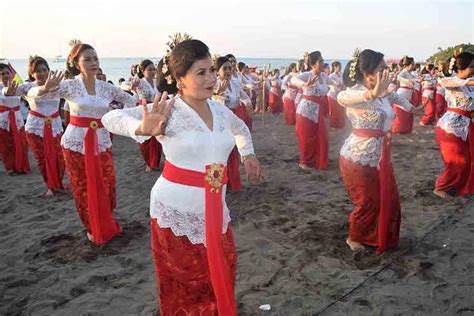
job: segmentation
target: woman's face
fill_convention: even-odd
[[[0,75],[2,83],[4,86],[8,86],[8,84],[11,79],[11,73],[9,69],[7,68],[2,68],[4,69],[0,70]]]
[[[232,68],[232,70],[234,70],[236,66],[237,62],[235,58],[234,57],[230,57],[229,60],[229,62]]]
[[[149,64],[145,69],[143,73],[145,78],[148,80],[153,80],[151,79],[155,78],[156,72],[156,68],[154,64]]]
[[[324,61],[321,57],[321,59],[319,59],[316,63],[311,66],[313,71],[317,73],[321,72],[323,70],[324,66]]]
[[[218,70],[218,74],[219,78],[227,80],[231,77],[232,73],[232,66],[230,62],[226,62],[222,64],[222,65]]]
[[[49,69],[45,64],[41,63],[37,65],[32,75],[35,80],[39,86],[40,86],[44,85],[48,77],[49,71]]]
[[[458,70],[458,72],[457,73],[459,78],[464,79],[469,78],[473,76],[474,76],[474,60],[472,60],[471,63],[466,69],[462,70]]]
[[[370,74],[364,74],[364,84],[368,89],[372,89],[375,87],[377,80],[377,75],[378,73],[383,71],[388,68],[388,67],[383,59],[375,70],[374,73]]]
[[[100,66],[99,62],[98,57],[95,50],[93,49],[87,49],[82,52],[78,59],[77,66],[77,67],[81,73],[82,74],[86,74],[90,76],[94,76],[95,77],[99,71]]]
[[[207,58],[195,61],[191,67],[187,72],[186,75],[178,79],[181,84],[181,93],[183,97],[187,97],[191,99],[202,101],[212,97],[217,78],[211,57],[207,57]]]
[[[335,65],[334,70],[334,72],[339,73],[341,70],[341,66],[339,65]]]
[[[412,71],[415,69],[415,65],[413,63],[409,65],[406,67],[407,70],[411,72]]]

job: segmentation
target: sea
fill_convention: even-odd
[[[142,60],[147,58],[140,57],[131,57],[127,58],[100,58],[100,65],[101,68],[107,76],[107,80],[111,80],[115,84],[117,84],[120,78],[128,79],[130,75],[130,71],[131,65],[139,63]],[[292,63],[297,61],[296,59],[282,58],[253,58],[243,57],[241,58],[237,57],[237,60],[245,63],[251,67],[256,67],[259,69],[263,69],[266,65],[270,65],[269,69],[283,69]],[[27,77],[27,73],[28,59],[7,59],[24,81]],[[46,58],[49,64],[51,70],[61,70],[65,69],[65,60],[64,58],[57,60]],[[336,60],[342,63],[342,70],[348,62],[348,60]],[[161,59],[155,58],[148,58],[156,63]],[[331,64],[336,59],[325,60],[326,63]]]

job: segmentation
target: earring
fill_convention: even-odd
[[[177,82],[177,84],[176,85],[179,90],[183,89],[182,88],[182,83],[181,82]]]

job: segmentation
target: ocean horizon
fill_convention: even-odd
[[[109,57],[107,58],[100,58],[100,66],[106,75],[108,80],[110,80],[115,84],[117,84],[119,79],[122,78],[129,79],[131,65],[139,62],[144,59],[150,59],[156,63],[161,59],[158,57]],[[256,67],[259,69],[263,69],[265,65],[270,64],[270,69],[283,69],[298,59],[286,58],[263,58],[241,57],[237,57],[237,60],[243,62],[252,67]],[[28,59],[5,59],[9,61],[23,80],[27,79],[27,75]],[[59,61],[55,61],[54,58],[46,58],[50,66],[51,70],[61,70],[65,69],[65,58],[61,58]],[[348,62],[348,60],[338,59],[328,59],[324,61],[330,65],[333,61],[337,61],[341,62],[343,69]]]

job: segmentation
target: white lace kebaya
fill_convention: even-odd
[[[197,113],[179,97],[177,97],[171,115],[166,127],[164,136],[156,137],[163,146],[163,151],[168,161],[179,168],[204,172],[205,166],[214,163],[220,163],[226,165],[228,157],[235,144],[241,155],[245,156],[254,153],[250,131],[245,124],[226,107],[219,103],[211,100],[207,101],[213,115],[213,130],[211,131]],[[188,186],[172,182],[160,176],[151,191],[150,204],[150,214],[152,218],[156,218],[160,228],[170,228],[176,236],[185,236],[194,244],[204,244],[205,206],[205,188]],[[140,142],[145,141],[151,137],[135,136],[135,132],[141,124],[143,108],[138,107],[133,109],[115,110],[108,113],[102,118],[103,125],[112,133],[130,137]],[[223,211],[223,229],[222,234],[226,232],[230,219],[229,210],[225,202],[226,186],[222,189]]]
[[[392,123],[395,117],[395,113],[390,105],[394,103],[403,110],[410,111],[413,107],[409,101],[403,97],[395,93],[388,94],[387,96],[369,101],[364,101],[364,95],[367,90],[367,88],[360,84],[356,85],[340,92],[337,98],[338,103],[346,108],[346,113],[351,123],[353,129],[368,129],[381,130],[387,132],[391,129]],[[360,137],[351,133],[341,148],[340,155],[345,158],[355,163],[378,168],[381,157],[382,149],[382,137]]]
[[[464,79],[463,80],[456,76],[450,77],[442,78],[439,83],[445,90],[445,97],[448,109],[451,108],[455,108],[466,111],[474,111],[474,104],[473,100],[474,96],[474,87],[465,86],[467,82],[474,80],[474,78]],[[439,119],[437,126],[441,128],[448,133],[451,133],[465,141],[467,140],[469,130],[470,120],[469,118],[454,112],[448,111]]]
[[[101,119],[104,114],[111,110],[109,105],[113,100],[123,104],[127,108],[136,106],[136,99],[120,89],[106,82],[99,80],[95,80],[95,95],[89,95],[80,76],[74,79],[66,80],[60,82],[59,89],[53,92],[42,95],[38,98],[46,99],[63,98],[69,103],[70,116],[74,116]],[[61,139],[61,144],[63,148],[84,154],[84,138],[88,128],[80,127],[69,124]],[[104,128],[99,128],[96,130],[98,138],[99,151],[104,152],[112,146],[109,132]],[[39,87],[33,87],[27,95],[34,97],[38,96]]]
[[[19,96],[4,96],[2,92],[0,95],[0,105],[6,107],[13,108],[21,105],[20,98]],[[7,130],[5,131],[10,131],[9,114],[8,110],[4,112],[0,112],[0,129]],[[19,129],[21,129],[24,125],[24,121],[21,113],[19,109],[18,111],[15,112],[15,118],[18,130]]]
[[[247,94],[243,89],[239,77],[232,77],[229,81],[228,87],[226,89],[223,93],[219,95],[215,94],[213,97],[214,100],[224,105],[230,109],[234,109],[240,106],[242,102],[246,107],[251,106],[251,101]],[[215,91],[218,91],[221,86],[222,86],[223,82],[220,78],[218,78]]]
[[[308,71],[300,74],[291,78],[290,82],[292,85],[302,89],[303,91],[302,96],[317,96],[326,97],[329,90],[328,85],[328,78],[324,73],[320,73],[317,81],[313,85],[309,86],[304,86],[310,79],[313,75],[313,71]],[[301,98],[297,104],[296,113],[303,116],[316,123],[318,123],[319,113],[319,104],[307,99]]]

